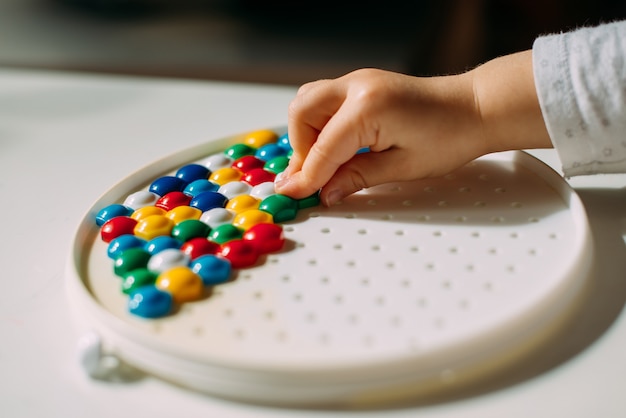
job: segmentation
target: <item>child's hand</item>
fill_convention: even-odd
[[[512,100],[529,98],[515,91],[518,87],[530,95],[532,119],[539,117],[539,125],[545,131],[536,99],[531,69],[529,82],[533,92],[527,92],[528,72],[510,74],[517,84],[507,87],[508,91],[499,91],[498,84],[506,83],[510,79],[502,75],[478,90],[476,83],[477,75],[489,82],[492,76],[489,66],[479,74],[475,71],[453,76],[421,78],[373,69],[358,70],[337,79],[316,81],[302,86],[290,106],[288,130],[294,152],[288,168],[276,183],[276,191],[297,198],[303,198],[321,189],[321,200],[326,205],[332,205],[355,191],[382,183],[443,175],[488,152],[534,145],[529,141],[525,143],[514,133],[501,140],[500,133],[528,123],[525,115],[508,114],[517,111]],[[527,66],[530,55],[513,59],[519,67],[521,61]],[[370,153],[357,153],[359,149],[369,147]],[[549,139],[541,138],[542,144],[549,147]],[[483,103],[478,100],[482,95],[490,99]],[[498,96],[498,100],[491,100],[492,92]],[[487,109],[487,121],[485,117],[484,105]],[[499,101],[507,102],[500,106]]]
[[[356,71],[338,79],[319,81],[303,85],[289,107],[289,136],[294,150],[289,167],[276,186],[278,192],[298,198],[309,195],[322,188],[321,199],[328,206],[361,189],[386,182],[442,175],[484,153],[486,149],[482,134],[480,118],[473,99],[472,82],[470,76],[459,76],[423,79],[385,71],[368,69]],[[367,146],[372,152],[356,154],[358,150]]]

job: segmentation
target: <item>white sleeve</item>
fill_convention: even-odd
[[[540,37],[535,40],[533,47],[533,69],[539,101],[548,132],[560,158],[565,176],[601,173],[626,173],[626,21],[605,24],[594,28],[583,28],[571,32]]]

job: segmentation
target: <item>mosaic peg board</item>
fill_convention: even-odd
[[[532,352],[571,311],[584,286],[592,256],[586,215],[579,199],[560,176],[534,158],[520,151],[485,156],[442,178],[381,185],[356,193],[334,207],[311,206],[298,211],[294,218],[282,223],[284,242],[281,250],[265,254],[253,265],[237,270],[228,281],[211,288],[203,298],[179,305],[173,315],[147,320],[130,314],[107,254],[107,244],[100,239],[92,216],[114,197],[119,199],[150,184],[150,180],[190,162],[196,162],[232,144],[235,139],[228,138],[183,151],[135,173],[104,194],[80,225],[70,263],[71,299],[125,360],[159,377],[210,394],[247,401],[283,404],[322,404],[381,400],[445,390],[471,382],[492,369],[497,370],[505,358],[511,361]]]

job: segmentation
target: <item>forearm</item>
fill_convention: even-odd
[[[482,120],[483,135],[489,151],[493,152],[517,149],[548,148],[553,146],[546,128],[537,96],[533,74],[532,55],[530,50],[494,59],[472,70],[468,74],[472,77],[475,102]]]

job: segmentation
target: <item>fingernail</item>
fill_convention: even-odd
[[[281,172],[275,177],[274,184],[275,189],[278,189],[283,187],[288,184],[289,180],[289,176],[286,175],[285,172]]]
[[[338,203],[342,200],[344,196],[341,190],[336,189],[329,192],[326,197],[326,201],[325,202],[326,206],[330,206],[334,205]]]

